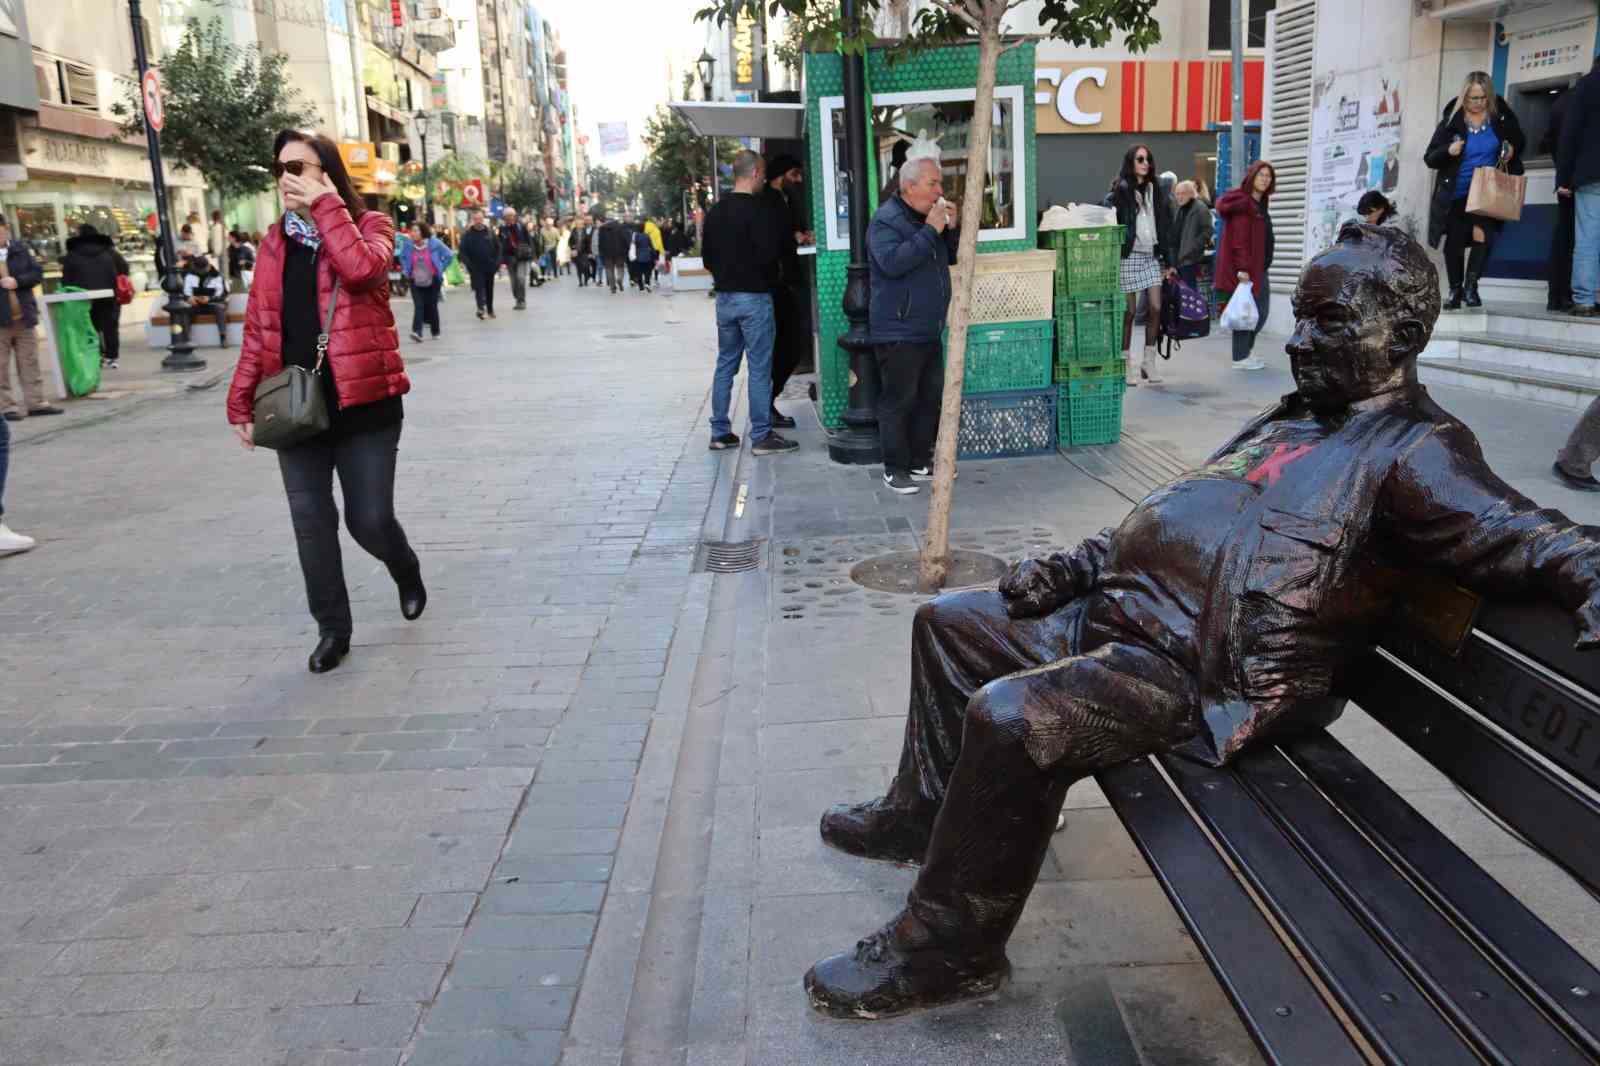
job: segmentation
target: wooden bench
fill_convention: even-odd
[[[1099,774],[1097,779],[1175,907],[1266,1060],[1288,1066],[1352,1066],[1375,1059],[1385,1063],[1538,1066],[1600,1062],[1600,972],[1328,733],[1319,733],[1247,753],[1228,769],[1214,770],[1173,756],[1141,760]],[[1458,590],[1435,587],[1420,593],[1378,645],[1356,663],[1343,687],[1353,701],[1516,833],[1594,893],[1600,886],[1600,653],[1574,652],[1572,616],[1552,606],[1482,604]]]

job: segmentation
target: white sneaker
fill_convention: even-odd
[[[35,539],[16,533],[8,528],[4,523],[0,521],[0,556],[22,553],[33,549],[36,545]]]
[[[1257,371],[1266,369],[1266,364],[1258,358],[1250,357],[1241,361],[1234,361],[1231,365],[1234,370],[1243,371]]]
[[[1154,346],[1146,346],[1143,351],[1141,366],[1141,375],[1143,379],[1151,384],[1159,384],[1164,382],[1164,378],[1160,374],[1158,368],[1159,356]]]

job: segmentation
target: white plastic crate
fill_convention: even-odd
[[[977,255],[969,320],[972,324],[1047,320],[1053,315],[1055,253],[1048,250],[1000,253]]]

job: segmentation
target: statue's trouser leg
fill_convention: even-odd
[[[944,942],[977,954],[1000,949],[1012,933],[1036,879],[1068,787],[1078,779],[1140,755],[1168,750],[1195,735],[1197,702],[1192,680],[1169,660],[1141,649],[1111,644],[1073,658],[986,684],[968,704],[961,752],[936,822],[924,865],[909,898],[910,909]]]
[[[1007,615],[1002,597],[995,590],[975,590],[945,594],[919,607],[913,624],[910,698],[905,737],[898,771],[887,796],[897,806],[935,810],[945,797],[946,785],[960,755],[964,718],[970,698],[982,685],[1013,673],[1066,658],[1076,653],[1079,607],[1074,604],[1043,618],[1013,620]]]

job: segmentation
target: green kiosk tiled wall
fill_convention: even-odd
[[[806,56],[807,135],[809,147],[808,187],[812,194],[819,249],[816,258],[819,343],[819,392],[824,426],[839,427],[848,392],[848,357],[835,343],[848,326],[841,305],[850,253],[828,250],[825,185],[835,176],[823,172],[822,98],[843,95],[842,57],[835,53],[813,53]],[[868,55],[868,82],[875,93],[970,89],[976,84],[977,45],[935,49],[890,65],[885,52],[873,49]],[[979,242],[979,253],[1033,250],[1036,245],[1037,207],[1035,153],[1035,120],[1033,99],[1034,45],[1027,44],[1001,55],[996,85],[1023,87],[1023,142],[1027,147],[1024,174],[1026,202],[1018,207],[1026,227],[1025,239]]]

